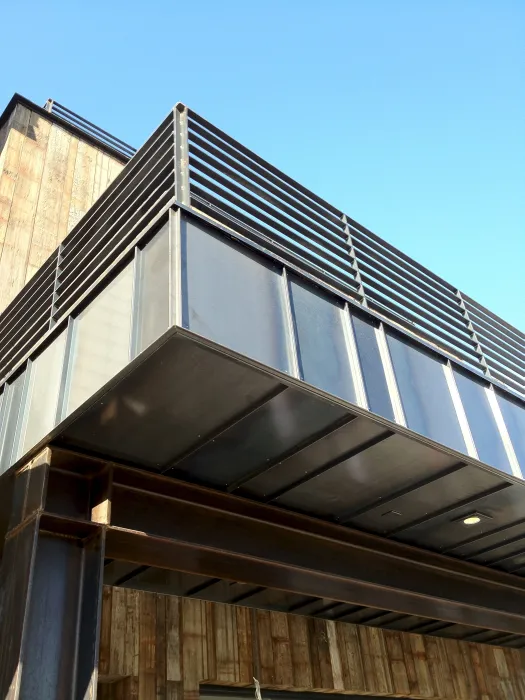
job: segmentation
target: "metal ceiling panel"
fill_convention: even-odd
[[[459,465],[450,471],[438,474],[436,478],[429,479],[400,495],[396,498],[385,499],[375,507],[350,519],[348,523],[363,529],[369,530],[381,534],[395,533],[399,529],[408,528],[410,524],[425,518],[435,511],[438,504],[440,509],[452,509],[459,504],[489,490],[500,487],[501,481],[499,477],[489,472],[481,472],[475,467],[468,465]]]
[[[360,417],[354,418],[348,416],[349,422],[338,426],[327,434],[320,437],[316,436],[313,441],[289,457],[270,467],[242,485],[242,493],[253,496],[269,502],[279,494],[316,473],[338,463],[348,455],[386,432],[384,427]]]
[[[396,539],[415,544],[423,544],[427,547],[456,554],[456,546],[474,536],[479,536],[501,528],[502,524],[525,520],[525,502],[522,489],[514,485],[502,482],[503,489],[495,493],[491,493],[480,498],[439,513],[438,508],[424,521],[396,534]],[[466,527],[460,520],[465,517],[475,511],[485,516],[476,527]],[[504,532],[499,535],[502,542],[506,540]]]
[[[400,435],[393,434],[362,452],[343,460],[317,476],[299,485],[275,500],[280,505],[325,517],[346,520],[350,513],[391,493],[414,485],[425,477],[452,466],[456,462],[453,458]],[[438,492],[435,500],[439,499]]]
[[[316,435],[327,431],[336,423],[348,416],[348,411],[341,407],[322,401],[317,397],[296,389],[288,388],[266,402],[189,456],[174,468],[173,473],[180,477],[185,474],[187,478],[222,487],[227,487],[282,458]]]
[[[102,398],[95,402],[63,432],[62,439],[66,442],[98,453],[161,470],[205,438],[221,430],[223,426],[248,411],[279,388],[279,382],[267,375],[178,337],[172,337],[152,355],[108,391]]]

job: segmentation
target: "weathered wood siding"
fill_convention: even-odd
[[[299,616],[124,589],[106,587],[104,591],[99,672],[100,684],[99,697],[103,700],[197,700],[201,683],[230,686],[250,686],[256,676],[262,687],[285,690],[460,700],[522,700],[525,696],[525,651],[424,636]]]
[[[123,165],[111,156],[25,106],[18,104],[0,131],[0,312],[5,308],[120,171]]]

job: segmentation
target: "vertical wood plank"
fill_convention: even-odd
[[[257,610],[256,613],[258,640],[258,651],[259,655],[258,664],[261,678],[258,679],[262,685],[275,685],[275,673],[273,649],[270,618],[270,613],[262,610]]]
[[[67,167],[69,149],[71,137],[67,132],[56,125],[52,125],[42,174],[42,180],[35,215],[25,280],[26,283],[46,260],[58,245],[58,230],[64,183]]]
[[[340,691],[344,690],[344,685],[342,665],[338,636],[337,637],[336,623],[333,621],[327,621],[326,625],[332,673],[333,685],[334,690]]]
[[[1,255],[13,202],[15,189],[19,176],[19,169],[23,146],[25,142],[31,116],[31,111],[22,105],[17,105],[9,123],[9,129],[2,153],[2,160],[0,172],[0,253]]]
[[[338,634],[342,650],[341,656],[344,685],[346,690],[354,692],[366,692],[366,687],[365,676],[361,648],[356,625],[349,623],[337,623]]]
[[[139,648],[139,657],[138,680],[139,694],[140,700],[155,700],[156,692],[156,678],[155,673],[156,651],[156,594],[147,592],[141,592],[139,599],[139,633],[140,637]]]
[[[192,599],[182,598],[182,650],[183,666],[182,670],[184,682],[183,686],[184,700],[198,700],[199,694],[199,684],[201,680],[202,668],[202,650],[200,622],[201,618],[200,609],[200,601]]]
[[[99,652],[99,677],[108,676],[110,672],[110,658],[112,642],[111,637],[112,594],[114,589],[108,586],[103,587],[101,618],[101,626]]]
[[[295,688],[299,690],[306,690],[313,687],[312,668],[310,653],[309,639],[307,618],[296,615],[290,615],[288,620],[291,644],[290,648],[293,672],[293,683]]]
[[[410,685],[405,664],[405,657],[400,637],[400,633],[395,631],[385,630],[384,633],[385,642],[391,670],[394,693],[402,695],[410,695]]]
[[[166,700],[167,696],[166,684],[167,676],[167,645],[166,622],[166,595],[156,595],[156,624],[155,647],[155,666],[156,688],[156,700]]]
[[[275,678],[275,684],[285,688],[293,687],[293,676],[288,623],[288,617],[285,613],[277,612],[270,612],[270,622],[273,650]]]
[[[181,598],[173,596],[166,596],[166,612],[167,620],[166,629],[167,639],[166,643],[167,651],[167,662],[166,673],[167,681],[172,682],[179,682],[182,680],[181,659]]]
[[[61,243],[67,234],[71,230],[69,224],[70,216],[71,198],[73,189],[74,175],[76,167],[76,162],[78,151],[79,140],[75,137],[71,137],[68,152],[66,167],[66,171],[63,186],[59,217],[58,234],[58,242]]]
[[[424,637],[420,635],[410,633],[409,637],[414,660],[414,664],[420,693],[422,697],[434,697],[435,692],[427,657]]]
[[[69,214],[68,229],[71,230],[79,221],[89,208],[92,202],[96,155],[96,149],[83,141],[79,141],[74,173]]]
[[[250,610],[244,607],[237,607],[235,611],[238,634],[238,646],[239,668],[238,680],[241,685],[251,684],[255,675],[253,659],[253,634]]]

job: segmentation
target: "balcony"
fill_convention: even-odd
[[[7,474],[47,443],[150,470],[518,574],[525,570],[525,494],[521,471],[525,469],[525,335],[273,167],[180,103],[130,161],[114,182],[0,318],[1,421],[0,426],[0,472]]]

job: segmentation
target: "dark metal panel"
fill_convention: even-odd
[[[176,459],[235,419],[248,411],[265,397],[276,391],[280,385],[275,379],[181,337],[171,337],[152,355],[143,362],[83,414],[62,433],[61,440],[95,452],[156,469],[166,468]]]
[[[395,374],[408,427],[441,443],[463,452],[467,452],[465,443],[443,370],[443,364],[426,352],[391,334],[387,334],[387,338]]]
[[[352,420],[341,426],[337,426],[325,436],[320,437],[316,436],[311,444],[305,446],[302,450],[264,471],[243,484],[242,492],[264,500],[270,500],[297,482],[333,463],[338,463],[344,456],[385,432],[384,428],[362,418],[356,418]]]
[[[469,558],[477,553],[499,546],[501,542],[511,541],[517,539],[525,538],[525,520],[521,519],[515,521],[515,512],[509,511],[507,514],[506,523],[502,524],[501,517],[498,524],[490,526],[493,521],[484,521],[483,530],[477,534],[473,533],[470,537],[466,536],[462,541],[449,547],[446,551],[456,556],[463,558]]]
[[[135,354],[140,353],[159,338],[170,326],[169,299],[170,254],[169,225],[167,221],[140,250],[139,257],[138,279],[136,283],[138,287],[137,293],[138,303],[136,323]]]
[[[523,403],[506,398],[498,393],[497,398],[516,456],[524,474],[525,472],[525,406]]]
[[[384,503],[380,502],[374,507],[364,513],[350,518],[348,522],[354,526],[378,533],[385,534],[408,526],[413,522],[439,511],[446,509],[453,510],[460,503],[467,499],[474,497],[500,485],[501,481],[499,477],[489,472],[481,472],[478,468],[465,464],[461,469],[453,469],[422,485],[416,484],[414,488],[394,499],[386,497]]]
[[[130,351],[132,320],[133,265],[129,264],[108,285],[75,320],[74,340],[70,365],[69,393],[67,399],[66,415],[70,414],[89,398],[124,367],[130,359]]]
[[[290,372],[289,341],[281,276],[281,270],[242,246],[236,246],[193,219],[183,219],[181,235],[182,241],[183,325],[193,331],[266,364],[286,372]]]
[[[296,451],[299,446],[313,435],[325,432],[336,422],[349,414],[344,408],[330,404],[299,390],[289,388],[276,396],[233,426],[177,465],[173,471],[178,475],[184,474],[187,478],[222,487],[226,487],[234,484],[264,467],[281,460],[290,452]]]
[[[496,424],[492,410],[489,403],[484,384],[458,370],[454,370],[454,377],[467,418],[479,459],[507,473],[512,474],[512,470],[501,435]]]
[[[21,423],[26,404],[25,400],[27,387],[27,364],[25,369],[18,376],[8,383],[4,391],[5,396],[0,417],[0,474],[6,471],[13,463],[17,456],[21,430]]]
[[[26,415],[22,431],[20,451],[19,457],[37,444],[37,442],[53,429],[56,424],[60,385],[64,368],[64,361],[66,342],[66,330],[56,337],[30,365],[30,371]]]
[[[392,403],[390,397],[384,369],[379,350],[376,332],[376,326],[372,323],[359,316],[351,314],[355,339],[368,403],[368,407],[371,411],[394,421],[395,419]]]
[[[392,435],[385,440],[352,457],[343,460],[318,476],[298,486],[277,499],[277,504],[325,517],[346,518],[348,512],[361,507],[399,489],[408,487],[417,483],[424,476],[449,467],[453,464],[453,459],[425,446],[398,435]]]
[[[299,364],[302,378],[309,383],[353,403],[357,403],[354,381],[352,376],[344,324],[349,322],[342,302],[335,298],[331,298],[295,277],[290,276],[289,281],[292,309],[297,340]]]
[[[521,487],[517,485],[503,484],[504,488],[494,493],[490,493],[478,499],[472,499],[466,504],[443,513],[438,516],[416,525],[396,536],[397,539],[431,548],[450,551],[461,543],[467,541],[471,538],[498,529],[502,524],[525,519],[525,501]],[[462,523],[462,519],[475,511],[489,517],[482,518],[479,524],[472,526],[466,526]]]

